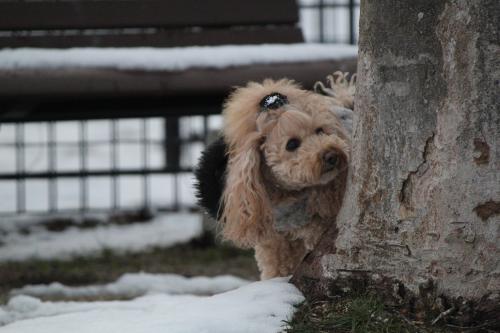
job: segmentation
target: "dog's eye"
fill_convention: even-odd
[[[319,135],[319,134],[323,134],[325,133],[323,129],[323,128],[320,127],[316,129],[315,132],[315,133]]]
[[[301,141],[299,139],[293,138],[289,140],[288,141],[286,145],[286,150],[291,152],[292,151],[293,151],[300,147]]]

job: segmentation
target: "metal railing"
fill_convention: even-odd
[[[332,43],[344,43],[355,44],[357,43],[360,0],[300,0],[299,3],[302,28],[307,42]]]
[[[190,209],[194,207],[194,199],[191,187],[191,173],[199,155],[209,138],[220,126],[220,115],[139,119],[125,119],[74,121],[69,122],[17,123],[0,125],[0,215],[49,212],[115,210],[130,208],[157,207],[164,210]]]

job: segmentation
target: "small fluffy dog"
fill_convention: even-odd
[[[223,137],[205,152],[196,173],[198,180],[198,194],[201,203],[220,223],[223,238],[230,240],[240,247],[253,247],[262,279],[291,275],[309,250],[314,248],[324,231],[334,223],[342,202],[348,166],[354,89],[353,78],[349,83],[343,73],[336,73],[336,77],[330,77],[332,88],[326,88],[320,83],[315,86],[317,92],[303,90],[292,81],[284,79],[278,81],[266,80],[262,83],[251,83],[234,91],[224,104],[224,120]]]

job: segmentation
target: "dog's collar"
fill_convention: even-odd
[[[259,104],[261,109],[261,113],[263,111],[270,110],[274,110],[279,108],[284,105],[288,104],[288,100],[287,96],[284,95],[277,92],[274,92],[268,95],[267,95],[261,100]]]

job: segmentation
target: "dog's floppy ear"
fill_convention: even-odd
[[[248,136],[244,145],[230,147],[229,156],[228,167],[226,175],[226,183],[223,194],[223,210],[221,219],[223,236],[238,245],[244,247],[250,247],[255,245],[260,238],[264,237],[272,223],[272,212],[267,192],[262,178],[261,169],[261,156],[260,149],[261,139],[259,133],[255,132]]]
[[[288,97],[291,93],[299,90],[298,86],[292,81],[285,79],[275,81],[267,79],[261,83],[249,82],[245,87],[241,87],[234,90],[225,102],[223,113],[225,122],[224,127],[224,139],[228,146],[228,163],[226,173],[226,181],[223,196],[223,211],[219,220],[221,224],[223,237],[242,247],[252,247],[268,234],[272,229],[273,218],[270,200],[262,174],[262,163],[264,163],[260,148],[263,141],[265,130],[275,119],[278,110],[288,103]]]
[[[227,146],[222,136],[207,146],[200,158],[197,166],[195,170],[196,183],[195,184],[196,193],[195,194],[198,200],[198,205],[202,207],[213,219],[218,220],[223,209],[222,196],[225,184],[225,174],[228,160],[227,153]]]

